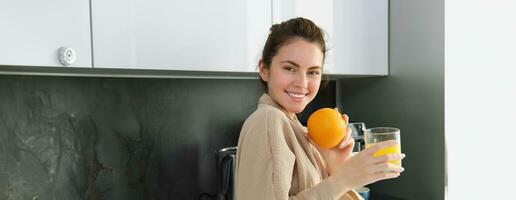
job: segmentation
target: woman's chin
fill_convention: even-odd
[[[286,110],[288,111],[288,112],[297,114],[300,113],[304,110],[305,106],[301,107],[292,107]]]

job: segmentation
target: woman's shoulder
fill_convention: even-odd
[[[270,143],[271,142],[278,143],[278,142],[287,144],[285,138],[291,138],[295,134],[290,124],[289,119],[285,113],[281,110],[273,106],[268,105],[264,104],[260,104],[259,108],[252,113],[246,120],[244,123],[240,133],[239,144],[240,145],[247,142],[257,143],[262,142]]]
[[[281,110],[273,106],[265,104],[260,104],[256,110],[249,116],[248,120],[249,120],[270,121],[268,120],[276,121],[278,120],[287,122],[288,118],[286,114]]]
[[[242,128],[242,132],[249,132],[247,131],[256,132],[265,132],[273,131],[276,129],[290,125],[288,118],[284,112],[276,107],[265,104],[260,104],[258,107],[245,121]]]

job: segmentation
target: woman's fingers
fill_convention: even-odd
[[[338,146],[339,149],[342,149],[353,143],[354,146],[354,140],[351,136],[352,132],[350,131],[353,131],[349,128],[348,127],[346,135]]]
[[[389,141],[380,142],[376,144],[371,147],[364,150],[363,151],[364,154],[368,155],[372,155],[376,152],[382,149],[389,147],[395,146],[395,145],[399,143],[395,140],[387,140]]]
[[[401,168],[396,165],[389,163],[381,163],[383,164],[379,164],[375,165],[372,169],[369,169],[370,177],[369,181],[372,183],[381,180],[389,179],[398,177],[403,170],[403,168]]]
[[[348,127],[346,130],[346,137],[349,138],[353,138],[351,137],[352,133],[352,129]]]
[[[343,114],[342,117],[346,123],[346,126],[348,124],[349,120],[349,116],[345,114]]]
[[[353,150],[355,143],[355,142],[352,138],[349,143],[345,146],[341,147],[339,145],[339,149],[343,151],[347,151],[351,152]]]
[[[338,146],[339,149],[343,149],[347,147],[352,143],[354,146],[354,139],[351,137],[352,133],[352,129],[349,128],[349,126],[346,130],[346,137],[344,138],[343,139]],[[345,122],[346,126],[347,125],[349,120],[349,116],[345,114],[342,114],[342,117]]]
[[[374,175],[374,177],[375,181],[374,182],[387,179],[390,179],[399,177],[400,173],[392,172],[387,172],[385,173],[378,173]]]
[[[383,162],[385,163],[381,163],[373,165],[370,169],[371,172],[374,173],[386,173],[391,172],[400,173],[404,171],[404,168],[395,164],[393,164],[389,162]]]
[[[373,163],[378,164],[376,163],[381,163],[390,161],[399,160],[403,159],[405,156],[405,154],[402,154],[394,153],[392,154],[388,154],[380,156],[374,157],[371,159]]]

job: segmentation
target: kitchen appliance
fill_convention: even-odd
[[[217,189],[216,200],[235,200],[234,193],[234,181],[236,162],[236,155],[237,147],[225,147],[227,148],[222,148],[218,150],[215,154],[216,163],[217,179]]]
[[[352,136],[355,141],[355,145],[353,149],[353,152],[358,152],[364,149],[365,147],[364,137],[364,133],[366,129],[366,126],[364,122],[350,122],[349,124],[348,122],[348,127],[352,129],[352,133],[351,138]]]

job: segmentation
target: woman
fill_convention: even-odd
[[[235,189],[235,195],[238,200],[258,199],[263,200],[282,199],[362,199],[353,189],[380,180],[398,177],[403,169],[387,162],[391,160],[402,159],[405,155],[393,154],[374,158],[372,154],[379,149],[395,145],[394,141],[380,143],[351,157],[349,156],[354,146],[354,140],[348,135],[337,147],[330,149],[320,148],[308,138],[306,128],[298,121],[296,114],[302,112],[308,103],[314,99],[318,91],[321,81],[322,70],[326,49],[322,32],[312,21],[302,18],[297,18],[272,26],[259,63],[260,78],[266,87],[266,91],[259,100],[258,108],[245,122],[241,131],[238,144]],[[344,120],[348,120],[347,116],[343,115]]]

